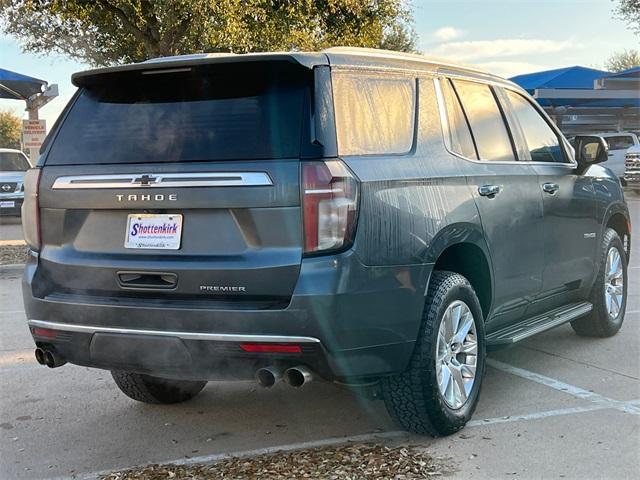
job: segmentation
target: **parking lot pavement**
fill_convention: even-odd
[[[0,241],[11,240],[22,240],[23,236],[21,223],[21,219],[18,217],[0,217]]]
[[[0,269],[0,386],[0,479],[65,477],[153,462],[212,460],[220,454],[283,446],[292,448],[361,435],[358,439],[372,439],[382,435],[377,441],[413,444],[435,455],[449,457],[460,478],[634,478],[640,461],[640,263],[640,244],[636,234],[629,278],[629,298],[625,323],[617,336],[607,339],[587,339],[579,337],[566,325],[533,338],[513,348],[491,354],[480,402],[471,425],[454,436],[438,439],[396,434],[397,428],[389,419],[381,402],[367,401],[334,385],[315,382],[297,391],[281,384],[269,390],[260,390],[252,383],[210,383],[202,394],[188,404],[168,406],[143,405],[128,399],[118,391],[107,372],[74,366],[50,370],[35,364],[19,293],[20,271]],[[634,225],[640,225],[640,201],[630,201]]]

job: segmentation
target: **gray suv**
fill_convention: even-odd
[[[569,321],[579,335],[606,337],[618,332],[625,314],[630,231],[629,216],[618,179],[598,163],[607,159],[606,143],[599,137],[576,137],[575,151],[541,109],[517,85],[482,71],[419,56],[357,49],[331,49],[323,52],[185,56],[77,73],[72,79],[78,90],[43,145],[38,167],[27,172],[23,232],[32,252],[23,280],[24,303],[39,362],[53,368],[69,363],[110,370],[119,388],[132,399],[150,403],[175,403],[193,398],[209,380],[252,379],[269,388],[281,379],[296,388],[315,378],[363,388],[383,399],[392,417],[408,431],[447,435],[463,427],[477,405],[488,349],[508,345]]]

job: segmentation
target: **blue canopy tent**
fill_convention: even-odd
[[[20,100],[25,101],[29,120],[38,120],[38,110],[58,95],[58,90],[57,85],[49,85],[46,81],[1,68],[0,69],[0,99]],[[33,144],[25,145],[28,150],[30,158],[34,161],[37,157],[39,152],[39,142]]]
[[[554,119],[565,133],[570,134],[609,131],[636,130],[640,128],[640,96],[638,88],[640,84],[640,69],[636,67],[623,72],[614,73],[578,66],[564,68],[516,76],[511,79],[528,91]]]
[[[31,77],[8,70],[0,68],[0,98],[5,99],[26,100],[36,94],[43,92],[47,85],[47,82],[42,80]]]
[[[520,75],[510,78],[512,80],[533,95],[535,90],[540,88],[577,89],[593,89],[593,82],[609,73],[606,71],[578,66],[574,66]]]

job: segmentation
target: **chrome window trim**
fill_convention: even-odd
[[[478,160],[469,158],[457,153],[451,149],[449,138],[449,124],[444,103],[444,99],[440,83],[444,77],[432,78],[434,82],[441,128],[444,146],[447,152],[459,158],[470,162],[477,163],[497,165],[535,165],[554,166],[565,167],[571,169],[577,168],[577,163],[564,163],[531,161],[527,160],[505,161],[500,161]],[[520,93],[516,88],[512,90]],[[467,77],[463,79],[469,80]]]
[[[124,174],[84,175],[57,177],[51,189],[90,189],[155,188],[198,187],[224,187],[247,186],[272,186],[273,182],[267,172],[204,172],[182,173],[164,173],[154,174],[150,173]],[[145,176],[150,182],[137,181]]]
[[[320,343],[319,339],[313,337],[297,336],[264,335],[246,334],[231,334],[215,333],[172,331],[137,329],[68,324],[38,320],[29,320],[28,323],[30,327],[81,333],[106,333],[161,336],[180,338],[186,340],[200,340],[234,342],[279,343],[311,343],[315,344]]]

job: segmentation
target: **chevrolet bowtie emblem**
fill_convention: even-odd
[[[145,174],[141,176],[134,179],[133,182],[134,183],[140,184],[142,186],[147,186],[157,182],[158,181],[157,177],[154,177],[150,175]]]

